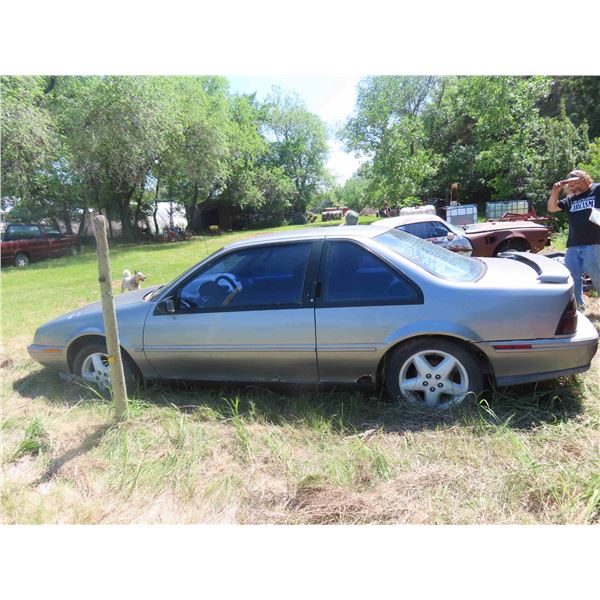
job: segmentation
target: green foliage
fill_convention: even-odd
[[[39,417],[35,417],[25,428],[24,436],[8,461],[13,462],[24,456],[31,454],[38,454],[46,451],[50,448],[48,434],[44,427],[42,422]]]
[[[582,169],[589,173],[594,181],[600,181],[600,136],[591,142],[589,146],[589,157],[588,162],[583,163],[580,165]]]
[[[369,191],[374,203],[379,205],[385,198],[395,205],[401,197],[422,193],[428,181],[436,174],[441,158],[426,145],[426,132],[421,115],[438,87],[438,79],[431,77],[393,77],[385,76],[366,78],[359,84],[356,114],[347,123],[340,136],[346,141],[346,148],[367,156],[372,156],[372,174]]]
[[[58,142],[58,135],[51,116],[47,108],[44,96],[45,79],[41,77],[0,77],[2,140],[1,163],[1,180],[3,196],[28,200],[35,194],[40,185],[40,173],[55,159],[59,156],[55,151],[55,147]]]
[[[320,194],[327,180],[324,164],[327,153],[327,136],[324,124],[295,98],[278,92],[266,103],[260,103],[252,96],[231,96],[226,79],[219,77],[91,77],[53,77],[51,86],[44,77],[2,77],[2,188],[5,208],[11,207],[13,219],[63,221],[68,231],[90,206],[106,214],[110,221],[120,220],[125,236],[135,235],[134,224],[151,212],[154,203],[162,195],[184,206],[190,227],[198,229],[204,204],[215,201],[240,207],[243,226],[281,225],[295,210],[303,212],[314,196]]]
[[[344,185],[335,189],[334,195],[331,203],[340,206],[345,206],[358,212],[369,205],[370,201],[370,197],[368,193],[368,189],[369,181],[364,177],[358,174],[345,181]]]
[[[166,172],[169,196],[184,205],[188,222],[192,228],[196,226],[198,204],[211,198],[212,194],[222,186],[228,175],[229,140],[230,136],[229,104],[226,91],[226,82],[220,78],[206,77],[208,78],[174,78],[166,82],[169,95],[176,103],[176,132],[173,138],[173,146],[169,148],[162,165],[162,171]]]
[[[458,181],[461,191],[460,202],[475,202],[493,199],[526,198],[542,207],[553,182],[586,159],[588,151],[588,126],[585,115],[594,120],[598,94],[597,78],[560,78],[559,86],[551,77],[477,77],[371,77],[360,81],[356,110],[341,132],[346,148],[368,158],[369,192],[374,200],[386,199],[394,206],[407,196],[418,196],[424,201],[432,196],[448,197],[451,184]],[[586,89],[585,101],[577,101],[574,90]]]
[[[292,206],[293,211],[304,212],[309,204],[311,199],[326,181],[324,164],[327,154],[327,132],[325,126],[319,117],[309,112],[297,95],[285,94],[279,89],[275,87],[274,94],[267,100],[264,127],[266,139],[270,141],[269,164],[282,168],[284,173],[294,184],[296,191]]]

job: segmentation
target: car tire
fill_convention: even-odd
[[[29,257],[25,254],[21,252],[20,252],[15,255],[14,262],[15,266],[19,268],[23,268],[28,266],[30,261],[29,262]]]
[[[482,370],[475,358],[464,346],[450,340],[421,338],[406,343],[396,348],[390,356],[386,366],[384,382],[387,393],[393,400],[401,398],[409,403],[424,407],[445,410],[459,405],[469,398],[475,399],[483,388],[483,379]]]
[[[70,247],[70,255],[73,256],[78,256],[80,253],[80,247],[75,245]]]
[[[525,252],[530,250],[530,246],[526,241],[521,239],[509,238],[498,245],[493,254],[493,256],[497,256],[500,253],[508,251],[514,251]]]
[[[74,374],[95,387],[102,393],[109,391],[111,386],[110,377],[110,368],[108,364],[108,354],[106,344],[101,342],[91,342],[84,345],[76,354],[73,363],[73,372]],[[126,388],[129,395],[137,389],[141,381],[141,376],[137,368],[128,356],[121,352]]]

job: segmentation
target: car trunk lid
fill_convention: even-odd
[[[526,265],[534,270],[537,274],[537,280],[541,283],[548,283],[567,284],[570,275],[569,271],[559,262],[540,255],[527,252],[508,251],[499,254],[498,258],[508,259]]]

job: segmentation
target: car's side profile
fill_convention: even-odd
[[[231,244],[205,259],[167,285],[116,297],[121,344],[129,378],[170,379],[383,385],[389,396],[444,409],[480,392],[486,376],[502,386],[557,377],[587,370],[596,350],[599,336],[591,323],[575,309],[569,272],[558,262],[535,255],[514,253],[512,259],[472,259],[453,253],[400,231],[359,226],[334,228],[315,228],[251,238]],[[108,385],[109,370],[100,305],[96,302],[39,327],[29,351],[32,357],[42,364],[75,374],[101,386]]]
[[[1,262],[2,266],[11,265],[21,268],[25,267],[32,261],[54,258],[66,255],[78,255],[81,248],[81,242],[78,236],[70,234],[65,234],[56,228],[41,224],[31,224],[9,223],[3,233],[0,248]]]

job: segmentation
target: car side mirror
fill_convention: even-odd
[[[447,237],[448,241],[450,241],[454,240],[456,236],[455,235],[453,232],[448,232]]]
[[[165,299],[158,303],[156,310],[156,314],[164,315],[165,314],[175,314],[175,306],[173,298],[170,297]]]

